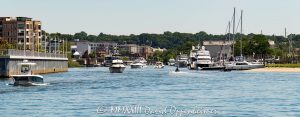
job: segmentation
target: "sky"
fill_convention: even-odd
[[[243,10],[243,32],[247,34],[250,33],[261,33],[269,35],[284,35],[284,28],[287,28],[287,34],[293,33],[300,34],[300,0],[0,0],[1,5],[0,10],[0,16],[5,16],[14,17],[21,16],[30,17],[36,20],[42,21],[42,28],[46,31],[52,33],[56,32],[68,34],[73,34],[77,32],[84,31],[90,34],[98,35],[100,32],[108,34],[119,35],[125,35],[145,33],[162,33],[166,31],[189,33],[196,33],[202,31],[204,31],[210,34],[225,34],[227,25],[233,14],[233,9],[235,6],[237,12],[236,19],[238,23],[240,15],[240,11]]]

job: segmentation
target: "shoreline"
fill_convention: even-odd
[[[293,72],[294,73],[299,72],[300,74],[300,68],[295,68],[281,67],[266,67],[264,68],[260,68],[248,70],[246,70],[244,71],[251,72]]]

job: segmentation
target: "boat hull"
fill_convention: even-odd
[[[125,67],[109,67],[110,74],[111,73],[123,73],[123,72],[125,69]]]
[[[16,86],[33,86],[37,84],[42,84],[44,83],[43,80],[42,76],[41,76],[35,75],[37,76],[13,76],[14,81],[13,85]]]
[[[180,61],[176,64],[178,64],[178,67],[182,68],[187,67],[187,62],[181,61]]]
[[[239,66],[235,65],[228,65],[227,64],[226,69],[235,70],[247,70],[259,68],[264,68],[264,65],[262,64],[258,64],[256,65],[237,65]]]
[[[130,65],[131,67],[131,69],[139,69],[145,67],[142,65]]]

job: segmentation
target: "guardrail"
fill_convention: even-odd
[[[28,51],[27,49],[26,51],[22,50],[8,49],[4,50],[0,50],[0,56],[17,56],[32,57],[40,57],[55,58],[67,58],[67,55],[63,54],[48,53],[40,52]]]

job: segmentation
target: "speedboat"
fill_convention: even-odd
[[[16,86],[20,85],[21,86],[32,86],[41,84],[45,83],[43,81],[43,76],[39,75],[33,75],[32,73],[32,69],[34,65],[35,67],[36,63],[31,63],[27,61],[29,60],[24,60],[23,62],[18,64],[19,67],[20,65],[20,73],[22,74],[18,75],[11,75],[11,77],[12,77],[14,81],[13,85]]]
[[[176,59],[169,59],[168,65],[171,66],[175,66],[176,61],[174,60]]]
[[[146,65],[147,61],[142,58],[138,58],[140,59],[137,59],[131,64],[130,65],[132,69],[138,68],[142,68],[146,67]]]
[[[109,68],[110,73],[123,73],[123,72],[125,69],[125,65],[123,64],[123,60],[115,59],[117,60],[112,60],[112,64]]]
[[[156,62],[155,67],[155,68],[160,69],[164,68],[164,66],[162,62]]]

